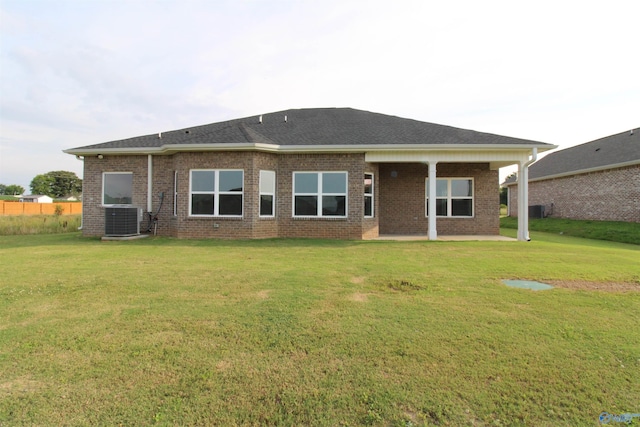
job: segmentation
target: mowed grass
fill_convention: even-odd
[[[557,426],[596,425],[600,413],[640,413],[640,293],[557,288],[537,292],[503,286],[502,279],[600,283],[620,283],[640,288],[640,247],[533,232],[532,242],[365,242],[305,240],[225,241],[154,238],[125,242],[102,242],[72,234],[37,236],[0,236],[0,256],[4,264],[0,288],[0,425],[239,425],[412,426],[419,425],[484,426],[505,425]]]
[[[533,231],[539,231],[569,236],[634,244],[640,245],[640,223],[613,221],[576,220],[557,218],[546,218],[542,219],[529,219],[529,229]],[[517,225],[518,221],[517,217],[501,217],[500,224],[503,229],[517,229]]]

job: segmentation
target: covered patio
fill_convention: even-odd
[[[378,207],[379,229],[379,240],[514,240],[499,235],[499,168],[518,164],[518,175],[524,183],[519,186],[518,201],[519,212],[517,241],[529,241],[527,175],[528,166],[537,159],[537,147],[504,147],[471,151],[465,146],[444,148],[440,145],[437,150],[366,152],[365,162],[377,164],[379,176]]]

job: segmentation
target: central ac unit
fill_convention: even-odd
[[[105,209],[105,236],[130,236],[140,234],[140,208],[127,206],[125,207],[109,207]]]

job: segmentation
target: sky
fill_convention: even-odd
[[[58,170],[72,171],[82,178],[82,162],[62,150],[81,146],[295,108],[346,107],[558,145],[560,149],[640,127],[640,37],[638,31],[640,4],[637,0],[540,0],[534,1],[456,0],[357,0],[0,0],[0,184],[19,184],[30,193],[29,184],[36,175]],[[501,169],[501,179],[515,169]]]

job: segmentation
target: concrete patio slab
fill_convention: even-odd
[[[458,236],[448,235],[446,236],[438,236],[437,240],[440,241],[517,241],[517,239],[498,235],[462,235]],[[429,240],[427,235],[380,235],[380,236],[370,240],[380,240],[403,241],[424,241]]]

